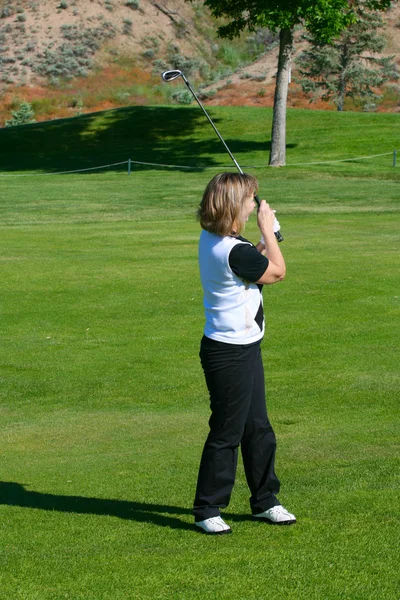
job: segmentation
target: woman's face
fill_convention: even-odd
[[[250,215],[253,211],[256,205],[254,198],[253,194],[250,196],[244,201],[242,209],[242,216],[244,220],[244,221],[248,221],[248,219]]]

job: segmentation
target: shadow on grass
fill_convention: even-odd
[[[231,160],[220,140],[216,137],[201,111],[196,108],[135,106],[126,108],[93,113],[72,118],[0,129],[0,171],[29,171],[56,172],[90,168],[128,160],[169,165],[185,165],[197,170],[218,165],[214,156],[220,160],[225,154],[227,166]],[[260,151],[266,156],[270,148],[270,142],[245,141],[232,138],[232,125],[227,122],[224,133],[224,138],[233,154]],[[133,170],[149,169],[144,165],[133,164]],[[112,169],[127,170],[127,164]],[[213,116],[213,122],[217,123],[223,119]],[[96,169],[87,173],[99,173]]]
[[[104,515],[140,522],[152,523],[156,525],[176,529],[194,529],[193,525],[186,523],[173,515],[185,515],[192,514],[191,509],[167,505],[161,505],[119,500],[93,498],[78,496],[68,496],[48,494],[26,490],[22,484],[11,482],[0,482],[0,505],[39,509],[47,511],[56,511],[68,513]]]

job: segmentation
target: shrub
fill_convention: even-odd
[[[255,75],[251,77],[252,80],[262,82],[260,81],[265,81],[266,77],[267,76],[262,74],[260,75]]]
[[[158,50],[159,46],[159,41],[156,37],[152,36],[149,36],[142,39],[141,42],[143,45],[144,46],[148,48],[152,48],[156,50]]]
[[[133,10],[138,10],[140,5],[139,0],[127,0],[125,4],[125,5]]]
[[[122,32],[123,32],[124,35],[131,35],[132,33],[132,21],[129,19],[123,19],[123,23],[124,23]]]
[[[216,90],[214,89],[210,89],[212,90],[201,92],[199,95],[200,99],[206,99],[214,97],[216,94]]]
[[[11,6],[7,6],[2,8],[0,14],[0,18],[6,18],[13,15],[15,12],[13,7]]]
[[[15,126],[28,124],[36,122],[34,112],[30,103],[26,102],[21,102],[18,110],[12,112],[12,119],[5,121],[5,127]]]
[[[142,53],[142,56],[146,58],[153,58],[155,54],[155,50],[151,48],[146,50]]]
[[[110,22],[104,22],[96,28],[80,28],[76,25],[64,25],[60,27],[61,34],[65,41],[52,50],[50,43],[43,53],[37,55],[37,62],[32,66],[32,70],[41,75],[50,77],[53,79],[62,77],[70,79],[74,76],[86,76],[89,69],[93,67],[91,57],[100,46],[102,40],[115,36],[115,28]]]
[[[67,9],[68,7],[68,3],[64,0],[62,0],[58,6],[57,7],[57,8],[62,9]]]
[[[176,33],[177,38],[180,38],[184,37],[187,32],[187,27],[185,22],[182,18],[180,21],[175,21],[173,22],[175,27]]]
[[[173,68],[183,71],[185,74],[189,75],[193,73],[199,66],[199,59],[194,59],[177,53],[170,56],[170,61]]]
[[[164,60],[160,59],[157,59],[153,61],[153,67],[158,71],[164,71],[168,70],[168,66],[166,62]]]
[[[193,99],[191,92],[187,89],[183,89],[172,94],[172,97],[175,102],[180,104],[187,105],[191,104],[191,103]]]

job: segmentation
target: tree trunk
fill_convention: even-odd
[[[270,166],[282,166],[286,164],[286,115],[289,73],[291,58],[293,50],[293,33],[291,29],[281,29],[279,34],[280,40],[279,57],[274,100],[270,158],[269,162]]]

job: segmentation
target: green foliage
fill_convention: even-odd
[[[104,40],[114,37],[116,33],[114,26],[110,22],[106,21],[96,28],[82,28],[76,25],[63,25],[59,28],[65,41],[59,45],[53,50],[49,47],[44,50],[31,65],[32,70],[38,74],[52,78],[71,78],[77,76],[86,76],[88,72],[93,66],[92,57],[99,48]]]
[[[201,62],[198,58],[195,58],[184,55],[181,54],[178,46],[174,44],[170,44],[168,48],[168,59],[170,63],[172,69],[177,69],[183,71],[185,75],[190,76],[199,69]]]
[[[140,6],[140,1],[138,0],[127,0],[125,3],[125,5],[133,10],[138,10]]]
[[[266,27],[274,32],[284,29],[293,30],[298,24],[302,25],[321,42],[329,42],[340,34],[344,29],[357,20],[357,12],[359,4],[379,10],[384,10],[390,7],[390,0],[359,0],[351,4],[345,0],[222,0],[205,0],[204,4],[210,8],[213,16],[217,18],[225,17],[229,22],[218,28],[218,32],[221,37],[227,37],[231,39],[237,36],[246,28],[253,31],[258,27]]]
[[[164,60],[160,59],[155,59],[152,64],[154,68],[157,73],[168,70],[168,65]]]
[[[210,89],[207,91],[202,91],[197,94],[200,99],[203,100],[211,98],[213,98],[216,94],[217,93],[215,89]],[[229,81],[227,83],[229,86]]]
[[[155,54],[155,50],[152,48],[150,48],[143,51],[142,56],[148,59],[149,59],[153,58]]]
[[[230,67],[236,69],[242,65],[242,58],[240,50],[229,43],[221,43],[221,44],[217,53],[217,58]]]
[[[188,105],[192,103],[193,99],[193,97],[191,93],[188,89],[182,89],[184,90],[179,90],[173,93],[172,97],[175,102],[179,104]]]
[[[310,44],[310,48],[303,52],[296,61],[300,77],[296,79],[302,86],[303,91],[311,95],[311,101],[317,98],[325,100],[333,100],[339,110],[343,110],[345,97],[349,97],[371,107],[371,102],[379,98],[374,89],[381,86],[389,79],[397,78],[396,68],[392,57],[378,58],[373,55],[382,52],[386,44],[384,36],[378,33],[385,23],[378,12],[360,11],[358,15],[358,20],[328,45],[319,43],[316,39],[310,36],[306,37]]]
[[[21,102],[18,110],[12,112],[12,119],[5,121],[5,127],[10,127],[29,124],[36,122],[34,111],[31,104],[27,102]]]
[[[0,13],[0,18],[6,18],[12,16],[14,13],[15,15],[15,10],[13,6],[12,5],[8,5],[1,8]]]
[[[175,29],[175,33],[177,38],[183,38],[187,33],[187,26],[184,20],[180,19],[181,20],[174,20],[173,23]]]
[[[123,29],[122,31],[124,35],[132,35],[132,24],[133,24],[131,19],[124,18],[123,21]]]

